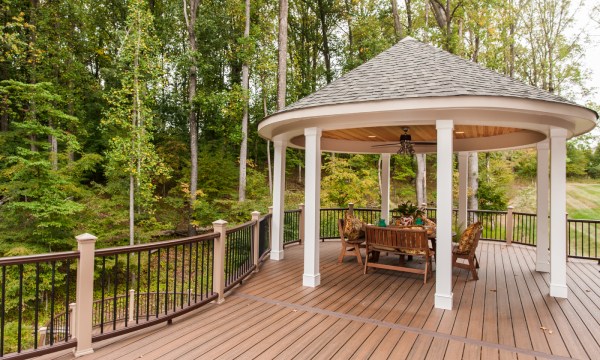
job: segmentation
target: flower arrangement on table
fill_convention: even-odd
[[[408,201],[399,204],[395,211],[401,215],[399,216],[394,216],[392,221],[394,225],[399,226],[425,225],[424,216],[424,211],[417,206]]]

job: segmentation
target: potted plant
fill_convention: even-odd
[[[407,226],[412,225],[415,221],[423,216],[423,210],[409,201],[406,201],[399,204],[395,211],[400,214],[400,217],[395,217],[395,221],[396,225]]]

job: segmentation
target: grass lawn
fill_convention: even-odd
[[[600,219],[600,183],[567,183],[567,211],[569,215],[569,218],[582,219]]]

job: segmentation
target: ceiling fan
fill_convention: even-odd
[[[402,154],[411,155],[415,153],[414,150],[413,145],[435,145],[438,143],[434,141],[412,141],[412,136],[408,133],[409,129],[408,127],[403,127],[404,134],[400,134],[399,142],[395,143],[387,144],[376,145],[372,146],[373,148],[382,147],[399,147],[398,154]]]

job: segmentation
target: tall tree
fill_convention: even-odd
[[[113,180],[119,182],[126,175],[129,181],[129,235],[131,246],[135,241],[135,221],[136,205],[139,214],[152,216],[155,199],[153,179],[160,176],[166,176],[168,171],[156,153],[152,142],[155,125],[152,111],[150,107],[159,83],[156,62],[156,40],[153,33],[153,20],[143,0],[132,0],[128,8],[127,27],[119,53],[118,66],[121,73],[121,86],[112,89],[108,94],[106,99],[109,105],[103,121],[106,131],[111,137],[107,154],[107,173]]]
[[[277,110],[281,110],[285,107],[286,101],[287,71],[287,59],[288,37],[287,35],[288,31],[288,0],[279,0],[279,14],[278,37],[278,52],[277,81]]]
[[[248,54],[249,50],[250,28],[250,0],[245,0],[245,17],[244,38],[243,42],[245,51],[242,52],[243,56],[242,77],[243,107],[242,130],[242,138],[240,150],[239,167],[239,185],[238,200],[241,202],[245,201],[246,193],[246,173],[247,155],[248,133],[248,108],[249,96],[248,92],[249,88],[249,61],[250,55]]]
[[[196,34],[195,30],[198,11],[198,7],[200,0],[183,0],[183,10],[188,38],[189,63],[188,74],[188,120],[190,140],[190,173],[188,223],[188,235],[195,235],[195,229],[191,224],[191,220],[194,206],[197,196],[198,172],[198,118],[194,102],[196,97],[197,79],[197,51]]]

